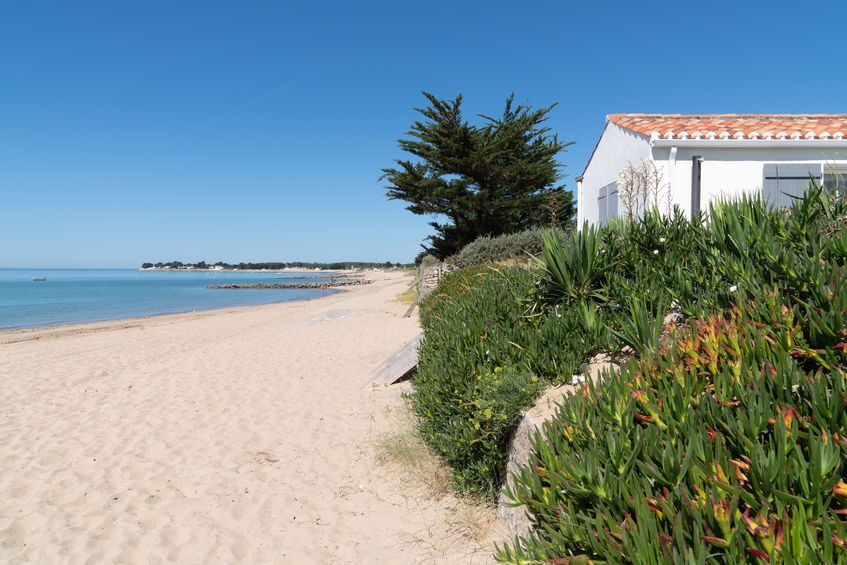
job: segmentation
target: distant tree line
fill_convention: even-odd
[[[341,270],[356,268],[412,268],[415,264],[404,264],[387,261],[383,263],[369,262],[335,262],[329,263],[307,262],[269,262],[232,264],[219,261],[213,264],[209,264],[204,261],[196,263],[185,263],[177,261],[152,263],[146,262],[141,265],[142,269],[156,268],[161,269],[167,268],[172,269],[196,269],[203,270],[217,268],[228,270],[282,270],[287,268],[302,269]]]

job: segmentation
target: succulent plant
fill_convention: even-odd
[[[847,296],[847,204],[815,187],[788,213],[769,209],[759,197],[711,206],[708,223],[689,224],[649,213],[637,223],[616,224],[599,232],[601,258],[604,250],[617,256],[599,266],[607,294],[609,331],[638,354],[616,373],[605,373],[601,383],[586,383],[582,394],[564,400],[555,418],[535,438],[533,460],[521,469],[507,495],[517,505],[524,505],[535,527],[530,535],[498,549],[499,560],[520,563],[847,563]],[[663,300],[672,301],[693,320],[658,337],[655,323]]]

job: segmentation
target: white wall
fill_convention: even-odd
[[[690,193],[691,177],[691,157],[697,153],[687,153],[677,148],[674,153],[671,148],[652,148],[653,161],[661,176],[661,183],[658,207],[662,212],[670,212],[666,208],[677,206],[689,214],[691,197]],[[667,195],[670,191],[670,203]]]
[[[637,167],[642,160],[650,157],[649,138],[608,122],[606,126],[582,177],[581,188],[578,198],[578,205],[577,226],[582,227],[584,220],[595,225],[598,220],[599,214],[597,203],[600,188],[617,181],[620,171],[631,163]]]
[[[763,185],[763,169],[765,163],[816,163],[839,164],[847,163],[847,152],[816,148],[788,147],[742,148],[679,147],[676,156],[675,175],[668,177],[674,193],[674,201],[689,215],[691,206],[691,171],[692,157],[699,154],[703,159],[701,173],[701,210],[708,210],[709,204],[714,200],[736,198],[744,193],[759,192]],[[658,165],[666,163],[669,148],[655,147],[653,153]]]

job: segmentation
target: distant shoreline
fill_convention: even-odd
[[[220,261],[213,263],[202,261],[193,263],[178,261],[162,262],[145,262],[140,265],[140,270],[184,270],[207,271],[249,271],[262,272],[269,271],[292,272],[349,271],[354,271],[378,269],[406,269],[416,267],[413,263],[402,264],[388,261],[384,262],[356,261],[312,262],[294,261],[290,262],[276,261],[231,263]]]
[[[176,268],[168,267],[151,267],[147,268],[141,267],[139,271],[183,272],[201,272],[224,273],[275,273],[279,272],[290,273],[304,273],[327,272],[352,272],[356,270],[347,269],[295,268],[269,269],[244,269],[204,268],[204,269],[189,267]]]

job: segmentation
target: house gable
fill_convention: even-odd
[[[610,206],[613,211],[617,209],[614,201],[605,200],[615,191],[620,171],[630,164],[638,165],[642,160],[650,157],[649,137],[621,127],[608,121],[606,126],[580,179],[578,193],[578,225],[582,226],[583,222],[597,223],[605,220],[608,215],[601,213],[600,205]]]

